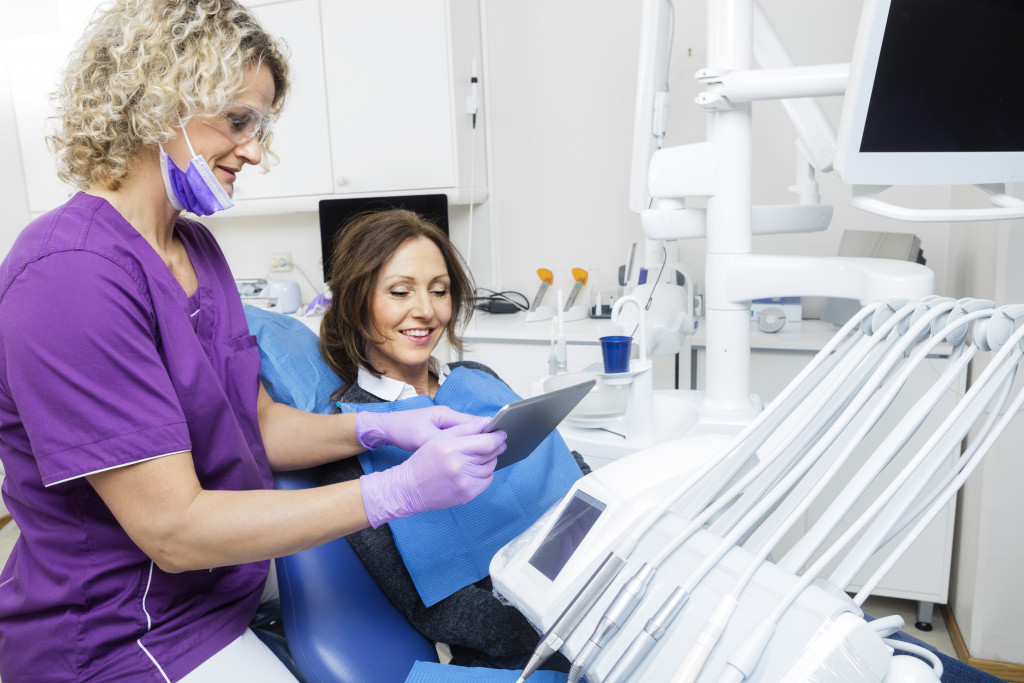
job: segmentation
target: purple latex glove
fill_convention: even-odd
[[[488,487],[492,479],[497,456],[505,450],[505,432],[479,433],[489,423],[489,418],[478,418],[473,421],[445,430],[418,449],[403,463],[383,471],[361,476],[360,483],[365,511],[372,526],[376,528],[393,520],[429,510],[442,509],[470,501]]]
[[[392,445],[407,451],[415,451],[443,430],[462,424],[483,420],[485,425],[488,419],[457,412],[445,406],[432,406],[412,410],[389,412],[361,412],[357,414],[356,431],[357,438],[363,447],[370,450],[387,445]]]

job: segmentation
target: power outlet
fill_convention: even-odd
[[[270,254],[270,268],[271,272],[290,272],[292,269],[292,257],[290,252],[278,252]]]

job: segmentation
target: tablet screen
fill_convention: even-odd
[[[596,384],[596,380],[592,379],[587,381],[506,405],[498,412],[484,431],[504,430],[507,434],[506,451],[499,456],[496,469],[500,469],[526,458],[558,425]]]

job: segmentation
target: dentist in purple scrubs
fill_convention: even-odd
[[[392,414],[310,415],[273,402],[259,381],[259,356],[225,258],[208,229],[183,214],[206,215],[231,207],[234,180],[248,166],[260,164],[288,86],[288,65],[274,39],[235,0],[118,0],[95,17],[75,50],[58,93],[59,126],[49,140],[58,154],[60,176],[83,190],[26,227],[0,267],[0,458],[6,471],[3,499],[22,533],[0,577],[0,678],[5,681],[294,681],[248,627],[267,584],[271,560],[368,527],[368,515],[387,520],[467,502],[488,486],[496,457],[504,448],[504,433],[480,434],[487,420],[437,408]],[[314,466],[386,444],[416,452],[404,465],[353,481],[302,491],[273,491],[271,471]]]

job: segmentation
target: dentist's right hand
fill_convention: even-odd
[[[442,509],[470,501],[487,488],[492,480],[497,457],[505,450],[505,432],[480,433],[491,419],[486,417],[472,420],[442,431],[419,448],[404,462],[386,470],[361,476],[360,482],[364,508],[371,525],[375,528],[396,519],[429,510]]]

